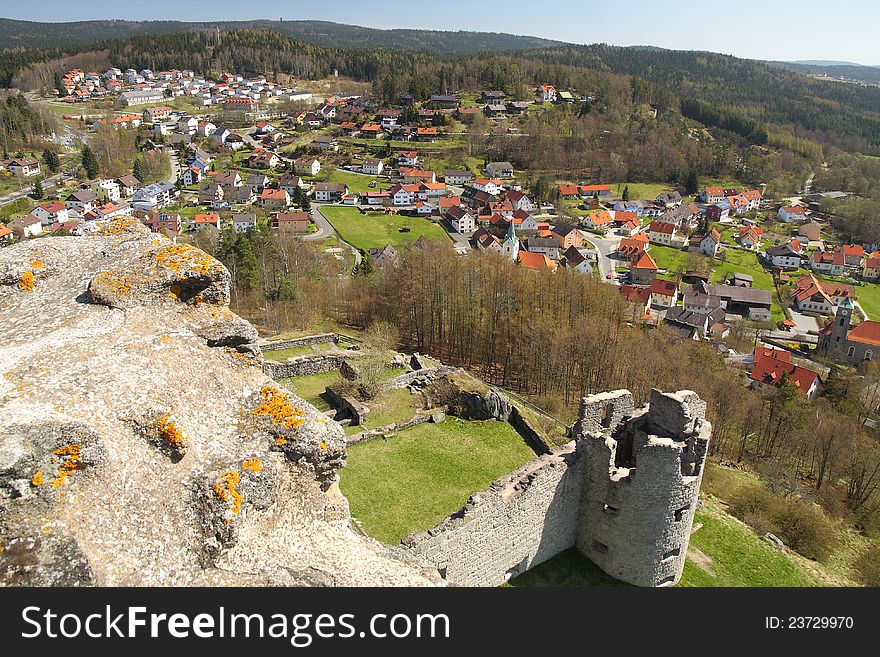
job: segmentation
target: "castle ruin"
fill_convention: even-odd
[[[649,404],[636,409],[631,392],[622,390],[583,398],[578,420],[571,429],[572,442],[551,453],[543,455],[493,483],[490,488],[472,496],[467,505],[431,530],[406,536],[401,545],[405,558],[437,568],[451,584],[470,586],[496,586],[573,546],[613,577],[636,586],[672,586],[681,579],[712,425],[705,418],[706,405],[692,390],[669,393],[653,390]]]

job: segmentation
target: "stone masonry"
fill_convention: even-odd
[[[671,586],[680,579],[685,560],[711,427],[705,419],[705,403],[693,392],[664,393],[653,390],[650,404],[636,410],[631,392],[623,390],[595,395],[582,399],[579,418],[571,430],[573,441],[528,463],[493,483],[487,490],[473,495],[467,505],[431,530],[407,536],[400,545],[406,558],[433,566],[454,585],[495,586],[574,546],[614,578],[639,586]]]

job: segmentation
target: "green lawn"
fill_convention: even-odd
[[[659,269],[665,269],[671,271],[679,271],[684,269],[688,253],[683,250],[655,244],[651,244],[648,250],[649,255],[654,259]]]
[[[423,235],[430,239],[444,241],[449,238],[440,226],[424,218],[374,213],[361,214],[357,208],[340,206],[326,206],[321,208],[322,213],[345,241],[360,249],[381,248],[389,244],[395,248],[405,246],[413,242]],[[402,226],[409,226],[411,230],[407,233],[399,232]]]
[[[328,346],[324,344],[308,345],[309,344],[278,350],[268,350],[263,352],[264,358],[269,360],[278,361],[284,361],[292,357],[304,355],[311,355],[316,353],[316,348],[321,351]]]
[[[620,198],[625,187],[629,187],[629,199],[634,200],[652,200],[657,198],[661,193],[672,190],[673,186],[667,183],[611,183],[611,190],[615,197]]]
[[[378,428],[394,423],[402,423],[412,418],[417,410],[417,397],[404,388],[382,392],[376,399],[366,402],[370,409],[365,428]]]
[[[351,192],[358,193],[363,193],[371,191],[382,191],[390,188],[387,179],[363,175],[337,169],[331,173],[327,179],[328,182],[341,183],[346,184]],[[369,183],[375,180],[378,185],[374,188],[369,188]]]
[[[723,249],[725,262],[715,261],[714,273],[712,279],[712,283],[720,283],[728,280],[733,273],[743,273],[753,276],[754,282],[754,287],[763,289],[774,290],[773,278],[758,261],[757,254],[753,252],[736,249]]]
[[[860,305],[871,320],[880,320],[880,285],[873,283],[863,283],[862,285],[855,287],[856,297]]]
[[[471,494],[486,488],[498,477],[535,458],[535,454],[509,424],[495,421],[469,422],[455,418],[449,418],[440,424],[426,423],[405,431],[387,440],[374,440],[354,445],[349,449],[347,465],[341,471],[340,488],[350,502],[352,515],[361,522],[369,536],[393,545],[410,532],[430,529],[451,513],[461,508]]]
[[[328,387],[339,381],[341,375],[337,370],[323,373],[280,379],[279,383],[321,411],[326,411],[332,409],[329,403],[323,396],[324,390]]]
[[[628,586],[623,582],[615,579],[608,575],[576,549],[572,548],[563,552],[508,582],[507,586],[514,587],[592,587],[596,586],[617,587]]]

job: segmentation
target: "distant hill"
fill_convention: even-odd
[[[766,62],[772,66],[810,75],[826,75],[832,77],[846,78],[869,83],[880,83],[880,66],[869,66],[852,63],[821,63],[821,59],[808,62]]]
[[[787,63],[815,66],[863,66],[863,65],[855,62],[834,60],[795,60]]]
[[[219,28],[224,31],[244,29],[260,29],[273,31],[302,41],[328,47],[344,48],[359,47],[416,50],[438,53],[465,54],[480,52],[502,52],[563,45],[561,42],[529,36],[521,36],[503,33],[466,31],[437,31],[413,29],[378,29],[320,21],[276,21],[264,20],[205,22],[107,20],[60,23],[43,23],[0,18],[0,44],[7,48],[68,48],[101,40],[116,39],[127,39],[138,36],[207,31]]]

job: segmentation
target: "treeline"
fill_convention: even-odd
[[[0,145],[4,158],[12,151],[34,145],[39,137],[52,131],[55,122],[46,117],[38,111],[20,94],[0,95]]]
[[[765,395],[745,388],[743,374],[728,368],[709,345],[683,341],[659,328],[644,328],[613,288],[596,279],[563,270],[538,274],[500,257],[473,253],[463,258],[440,243],[403,253],[398,267],[353,279],[348,297],[348,321],[364,327],[380,320],[394,325],[405,348],[427,353],[474,371],[487,381],[528,395],[559,416],[570,420],[582,395],[628,387],[640,401],[648,400],[651,388],[696,390],[706,402],[713,429],[712,453],[725,460],[751,460],[775,490],[821,502],[829,512],[876,526],[880,483],[880,447],[862,423],[877,406],[880,377],[873,369],[852,377],[836,371],[828,383],[828,398],[813,404],[787,382]]]

